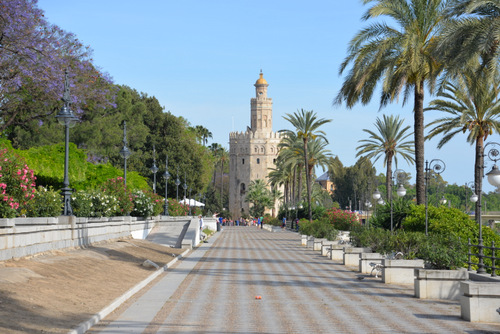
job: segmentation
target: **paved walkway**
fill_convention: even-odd
[[[165,274],[163,278],[138,299],[115,320],[105,327],[99,326],[90,330],[90,333],[353,333],[500,333],[500,325],[470,323],[460,319],[460,307],[458,301],[420,300],[413,297],[413,287],[383,284],[380,279],[370,278],[358,280],[356,272],[319,254],[303,247],[297,234],[285,231],[272,233],[252,227],[227,227],[207,244],[201,246],[175,268]]]

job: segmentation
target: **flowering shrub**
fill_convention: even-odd
[[[34,194],[33,200],[28,201],[26,205],[26,217],[55,217],[61,215],[63,207],[62,198],[60,192],[55,190],[51,187],[47,188],[39,186]]]
[[[125,185],[123,177],[117,177],[106,181],[102,188],[103,193],[110,196],[114,196],[118,202],[118,206],[116,211],[112,215],[118,216],[122,216],[132,212],[134,208],[134,203],[133,199],[132,194]]]
[[[132,210],[131,214],[132,216],[143,217],[148,217],[153,215],[155,206],[152,198],[140,190],[135,190],[137,191],[132,192],[132,196],[134,204],[133,212]]]
[[[72,204],[73,214],[80,217],[107,217],[115,215],[119,210],[119,201],[113,196],[105,194],[100,191],[95,190],[93,191],[78,191],[72,195]]]
[[[333,224],[334,228],[338,230],[346,231],[351,230],[352,225],[360,225],[359,219],[356,213],[341,210],[337,208],[332,208],[326,211],[326,218],[329,223]]]
[[[27,166],[21,158],[14,154],[6,148],[0,149],[0,216],[4,218],[11,218],[25,213],[27,203],[34,198],[36,184],[35,183],[36,178],[33,171]]]
[[[188,215],[189,209],[189,205],[185,204],[182,204],[177,201],[173,199],[169,199],[168,202],[168,207],[169,215],[172,216],[184,216]]]

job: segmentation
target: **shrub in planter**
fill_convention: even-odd
[[[312,236],[316,238],[325,238],[329,240],[335,240],[338,232],[332,225],[328,220],[314,220],[312,223],[308,220],[299,221],[299,233]]]
[[[61,215],[63,210],[63,205],[62,198],[60,192],[55,190],[51,187],[47,188],[39,186],[34,194],[34,198],[26,203],[26,217],[56,217]]]
[[[346,211],[335,208],[331,208],[325,212],[326,220],[328,222],[337,230],[348,231],[352,229],[352,226],[358,226],[361,224],[357,214],[349,211]]]
[[[381,228],[373,228],[362,227],[354,229],[350,232],[351,243],[355,247],[366,247],[371,248],[373,252],[384,254],[392,253],[393,251],[394,240],[395,236],[388,230]]]
[[[417,255],[417,257],[425,260],[427,267],[434,269],[448,269],[446,270],[455,269],[464,266],[467,260],[467,245],[460,239],[451,235],[442,235],[434,234],[428,236],[420,246]]]
[[[282,221],[277,218],[273,217],[269,215],[265,215],[263,218],[264,222],[264,225],[281,226],[282,222]]]

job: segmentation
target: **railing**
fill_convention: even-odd
[[[493,240],[491,244],[491,247],[480,245],[471,244],[471,240],[469,237],[468,242],[468,270],[471,271],[472,269],[472,265],[479,265],[479,262],[483,262],[483,267],[491,269],[491,276],[496,278],[496,271],[500,269],[500,267],[496,267],[496,260],[499,260],[500,258],[495,256],[495,251],[500,249],[496,247]],[[491,250],[491,256],[484,255],[483,249],[487,249]],[[472,262],[471,259],[472,256],[476,256],[480,259],[478,263]],[[485,264],[483,259],[491,259],[491,266]],[[478,253],[472,253],[472,247],[476,247],[478,249]]]

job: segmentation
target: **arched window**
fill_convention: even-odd
[[[240,195],[244,195],[246,191],[246,187],[244,183],[241,183],[240,186]]]
[[[257,164],[260,164],[260,158],[257,158]]]

